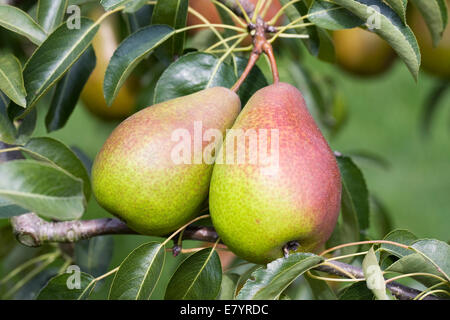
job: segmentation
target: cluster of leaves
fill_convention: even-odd
[[[6,259],[7,264],[16,266],[4,279],[0,280],[2,298],[32,298],[50,300],[82,300],[92,298],[92,294],[105,278],[114,276],[107,289],[107,298],[113,300],[146,300],[150,299],[199,300],[256,300],[295,299],[308,289],[310,298],[336,300],[395,299],[386,286],[388,282],[403,278],[414,278],[413,283],[424,289],[415,299],[422,299],[431,294],[446,298],[450,293],[450,266],[449,262],[450,246],[442,241],[429,239],[419,239],[407,230],[395,230],[368,250],[361,252],[365,256],[361,261],[365,279],[348,279],[348,284],[336,287],[325,281],[333,279],[323,277],[322,272],[313,269],[328,264],[339,257],[331,257],[321,256],[310,253],[294,253],[285,258],[278,259],[264,266],[251,264],[240,260],[226,270],[222,270],[220,259],[215,247],[200,249],[184,258],[175,271],[166,267],[166,256],[170,254],[166,249],[165,242],[151,242],[140,245],[129,254],[119,266],[107,272],[112,254],[113,244],[112,238],[106,236],[75,243],[73,258],[64,257],[61,252],[52,247],[40,251],[38,255],[27,261],[14,261],[23,247],[15,248]],[[171,278],[167,284],[161,282],[161,278]],[[68,266],[73,263],[77,264],[75,268]]]
[[[144,73],[152,74],[153,78],[142,91],[151,92],[151,102],[157,103],[215,86],[231,87],[246,67],[247,59],[234,51],[236,43],[230,46],[217,31],[221,46],[216,42],[206,49],[190,48],[185,38],[188,1],[171,0],[157,1],[122,0],[101,0],[106,13],[96,21],[80,17],[79,28],[68,28],[70,17],[65,14],[69,5],[85,6],[94,1],[72,0],[41,0],[27,12],[14,6],[0,5],[0,26],[27,39],[31,55],[22,50],[21,55],[5,52],[0,52],[0,139],[6,146],[1,152],[20,152],[18,159],[0,164],[0,218],[6,218],[32,211],[46,219],[71,220],[82,218],[91,194],[89,174],[79,155],[61,142],[50,138],[31,138],[36,124],[38,102],[46,96],[50,102],[45,120],[48,132],[64,127],[78,100],[81,91],[96,63],[91,43],[101,23],[109,15],[121,10],[129,32],[110,60],[104,79],[104,97],[110,105],[127,78],[144,65]],[[327,61],[334,61],[333,45],[328,31],[363,26],[374,13],[369,7],[376,4],[381,10],[375,16],[381,20],[380,28],[373,30],[393,47],[416,79],[420,64],[420,53],[414,36],[405,21],[406,0],[363,0],[305,1],[291,2],[283,0],[286,15],[291,22],[275,33],[273,40],[284,31],[309,36],[302,42],[311,54]],[[264,266],[251,266],[240,274],[232,272],[223,273],[217,252],[213,249],[203,249],[186,258],[173,275],[165,291],[166,299],[214,299],[219,297],[246,299],[273,299],[287,296],[286,290],[304,273],[324,262],[327,258],[307,253],[297,253]],[[82,267],[81,286],[79,290],[68,290],[67,283],[71,275],[60,271],[73,260],[62,255],[58,249],[16,271],[6,282],[36,263],[40,266],[37,273],[41,273],[59,259],[62,264],[51,275],[57,274],[39,294],[38,298],[87,298],[98,282],[115,273],[109,297],[113,299],[150,299],[163,271],[166,252],[165,243],[154,242],[145,244],[134,250],[118,268],[106,273],[108,258],[83,263],[83,257],[98,257],[104,244],[98,239],[89,240],[89,245],[76,244],[74,262]],[[343,181],[342,209],[338,225],[327,246],[367,240],[370,216],[368,191],[361,172],[348,156],[337,155]],[[407,244],[418,252],[400,255],[395,249],[386,250],[381,244],[378,259],[373,259],[375,253],[367,254],[366,266],[395,260],[388,268],[398,263],[393,272],[411,273],[414,266],[448,280],[448,245],[436,240],[423,240]],[[323,94],[334,86],[326,79],[314,79],[308,72],[294,65],[299,81],[330,128],[335,129],[343,121],[342,104],[338,94]],[[436,40],[447,25],[447,11],[443,0],[414,0],[425,14],[439,19],[426,19]],[[268,83],[260,69],[255,67],[239,91],[243,105],[254,92]],[[340,255],[355,255],[362,246],[348,246],[339,250]],[[347,296],[362,288],[356,284],[346,289]],[[323,290],[323,286],[308,277],[310,286]],[[236,27],[223,33],[247,32]],[[10,297],[20,289],[12,287],[8,292]],[[301,22],[311,24],[300,29],[295,26]],[[76,254],[80,246],[89,252]],[[433,250],[439,250],[439,256],[431,257]],[[416,261],[428,256],[421,265]],[[398,238],[389,241],[404,242]]]

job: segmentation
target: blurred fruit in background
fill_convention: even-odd
[[[360,28],[355,28],[351,29],[339,30],[333,32],[333,36],[335,47],[337,64],[343,69],[350,73],[360,76],[373,76],[381,74],[386,71],[391,67],[396,55],[393,49],[382,39],[374,33]]]
[[[205,17],[210,23],[215,24],[221,24],[222,22],[221,18],[217,9],[214,4],[211,0],[189,0],[189,6],[196,11]],[[264,20],[268,21],[273,18],[282,7],[281,2],[280,4],[279,0],[266,0],[262,10],[269,4],[269,1],[271,1],[270,5],[268,9]],[[187,26],[201,24],[205,23],[202,20],[191,13],[189,13],[187,19]],[[247,37],[241,44],[245,46],[251,44],[251,38]],[[281,24],[285,16],[280,16],[276,21],[275,25],[281,25]],[[190,31],[193,35],[204,28],[198,28]],[[255,6],[259,0],[250,0]]]
[[[450,79],[450,27],[448,24],[441,40],[436,47],[433,46],[431,34],[428,29],[424,19],[418,9],[412,6],[408,6],[408,23],[415,34],[419,45],[422,57],[422,62],[421,67],[430,74],[446,79]],[[450,0],[447,0],[447,6],[450,7]]]
[[[210,23],[214,24],[218,24],[222,23],[221,18],[214,4],[209,0],[189,0],[189,5],[192,9],[196,11],[205,17]],[[189,26],[193,25],[202,24],[204,23],[200,18],[191,13],[188,13],[187,22],[186,24]],[[201,30],[201,28],[197,29],[193,29],[188,32],[194,34]]]
[[[93,41],[93,45],[96,56],[96,66],[84,88],[81,94],[81,98],[87,109],[96,115],[106,120],[122,119],[130,115],[135,111],[136,99],[136,85],[132,77],[127,80],[121,88],[116,98],[111,106],[107,106],[103,93],[103,85],[104,75],[108,65],[109,61],[119,44],[117,25],[117,17],[111,16],[102,22],[101,26]],[[102,15],[103,10],[95,8],[88,16],[92,19],[97,19]]]

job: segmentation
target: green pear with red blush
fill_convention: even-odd
[[[329,146],[308,110],[303,97],[299,90],[293,86],[285,83],[277,83],[258,90],[248,102],[227,135],[217,156],[211,180],[209,202],[212,221],[218,234],[231,251],[245,260],[255,263],[264,264],[283,256],[283,249],[298,245],[298,251],[313,252],[320,248],[330,236],[336,224],[340,209],[341,185],[339,169],[334,155]]]
[[[231,90],[221,87],[214,87],[186,96],[174,99],[145,108],[122,122],[111,134],[96,157],[92,170],[92,184],[95,197],[101,206],[127,223],[129,227],[142,234],[155,235],[165,235],[177,229],[198,215],[207,199],[213,163],[202,157],[207,147],[214,143],[222,143],[222,139],[214,142],[203,138],[207,130],[215,130],[224,136],[226,129],[231,127],[241,108],[239,97]]]

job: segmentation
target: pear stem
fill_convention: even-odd
[[[269,42],[266,37],[266,33],[270,33],[274,30],[260,17],[258,17],[255,24],[249,24],[250,34],[252,35],[253,47],[249,60],[245,69],[238,80],[231,89],[232,91],[237,92],[246,79],[262,53],[265,53],[269,59],[272,71],[273,79],[274,83],[279,83],[279,75],[275,57],[274,55],[272,46]]]
[[[245,69],[238,80],[233,86],[231,89],[232,91],[237,92],[249,74],[253,67],[256,63],[259,58],[260,54],[256,53],[257,52],[252,52],[249,59],[248,63]]]
[[[267,56],[269,59],[272,71],[273,80],[274,84],[279,83],[280,79],[276,61],[273,51],[272,45],[267,41],[264,44],[263,48],[264,52]]]

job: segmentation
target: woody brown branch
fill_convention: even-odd
[[[36,247],[50,242],[69,243],[104,235],[131,234],[138,234],[117,218],[106,218],[91,220],[86,220],[59,222],[47,222],[33,213],[29,213],[11,218],[11,222],[15,236],[19,242],[26,246]],[[316,271],[323,272],[341,277],[348,278],[348,273],[358,279],[364,279],[364,272],[359,268],[351,265],[336,261],[332,261],[327,265],[321,265],[315,268]],[[188,226],[183,234],[183,240],[195,240],[209,242],[217,242],[218,236],[213,227],[197,226]],[[395,282],[389,282],[386,287],[399,299],[404,300],[410,300],[416,297],[421,291],[411,288],[405,286]],[[433,295],[425,296],[425,300],[438,300],[439,298]]]

